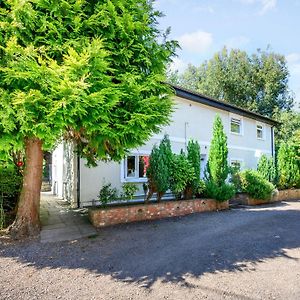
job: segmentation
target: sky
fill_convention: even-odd
[[[294,92],[298,108],[300,101],[300,0],[189,0],[155,0],[155,8],[163,12],[166,16],[159,19],[159,28],[164,29],[171,26],[171,31],[170,38],[178,40],[182,49],[177,51],[178,57],[173,59],[172,70],[177,69],[182,73],[189,63],[198,66],[205,60],[210,59],[214,53],[219,51],[225,46],[228,48],[238,48],[244,50],[250,54],[254,53],[258,49],[266,50],[268,46],[274,52],[285,55],[290,73],[289,84],[290,89]]]

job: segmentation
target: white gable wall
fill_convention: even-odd
[[[212,136],[213,122],[217,113],[222,119],[225,131],[228,137],[229,159],[229,164],[232,159],[242,161],[243,168],[256,168],[259,157],[264,153],[270,156],[272,150],[271,127],[270,125],[263,123],[265,132],[263,141],[256,138],[256,120],[244,116],[242,121],[243,131],[243,135],[238,135],[230,133],[230,119],[231,113],[178,97],[174,97],[176,105],[172,116],[170,125],[163,128],[160,134],[154,136],[141,147],[132,151],[133,154],[150,154],[152,148],[155,143],[159,143],[166,132],[170,137],[173,152],[179,153],[181,149],[185,149],[187,142],[191,139],[195,139],[200,143],[201,149],[201,153],[207,157]],[[97,168],[89,168],[85,166],[85,161],[81,159],[80,168],[80,201],[82,206],[91,205],[94,199],[96,199],[103,182],[110,183],[119,190],[121,190],[122,182],[124,182],[124,171],[123,162],[119,163],[111,162],[108,163],[100,162]],[[142,194],[142,183],[140,183],[140,189],[139,193]]]

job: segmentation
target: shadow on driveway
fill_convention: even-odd
[[[0,241],[0,257],[11,257],[23,264],[30,265],[38,269],[47,268],[85,269],[99,275],[110,275],[117,280],[125,282],[135,282],[149,289],[158,278],[164,282],[174,282],[191,287],[185,280],[186,275],[198,277],[206,273],[239,271],[244,272],[250,272],[255,270],[256,264],[270,258],[283,257],[290,259],[297,259],[286,255],[286,249],[300,248],[300,202],[288,202],[267,207],[236,209],[225,212],[204,213],[178,218],[116,226],[99,230],[97,237],[66,242],[40,244],[38,241],[12,244],[6,244]]]

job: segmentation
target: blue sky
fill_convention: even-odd
[[[214,53],[218,51],[225,45],[229,48],[238,48],[251,53],[255,52],[259,48],[265,50],[269,44],[272,51],[282,54],[286,56],[290,73],[290,80],[289,85],[295,94],[298,103],[300,103],[300,0],[214,0],[210,1],[192,0],[156,0],[155,7],[164,13],[165,17],[160,19],[160,28],[164,29],[171,26],[171,38],[178,40],[183,50],[178,50],[178,57],[174,59],[173,68],[182,72],[189,62],[195,65],[199,65],[206,59],[211,58]]]

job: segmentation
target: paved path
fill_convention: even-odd
[[[40,238],[41,242],[53,242],[74,240],[79,238],[91,236],[96,234],[96,231],[93,227],[89,222],[86,212],[86,210],[80,209],[71,209],[67,201],[57,198],[50,193],[46,192],[41,194],[41,216],[42,228]]]

